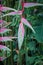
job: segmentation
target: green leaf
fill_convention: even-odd
[[[35,43],[36,42],[32,41],[28,43],[27,46],[29,49],[29,50],[33,51],[31,50],[35,50]]]
[[[36,32],[35,36],[34,34],[36,40],[41,43],[43,43],[43,24],[39,26],[35,26],[34,28]]]

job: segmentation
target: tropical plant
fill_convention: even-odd
[[[33,24],[33,28],[30,22],[29,21],[28,23],[29,19],[31,20],[32,18],[35,19],[35,17],[30,18],[29,18],[30,17],[31,17],[31,15],[28,17],[28,13],[27,14],[26,9],[28,11],[28,9],[30,13],[31,11],[31,9],[35,7],[40,7],[38,6],[42,7],[43,5],[43,4],[38,3],[34,3],[28,2],[30,3],[25,3],[24,1],[20,0],[19,3],[18,9],[16,11],[16,9],[1,5],[0,6],[0,44],[1,42],[0,47],[0,52],[1,50],[0,55],[0,61],[5,61],[4,64],[7,65],[6,62],[7,57],[9,59],[10,55],[11,57],[11,61],[12,63],[11,64],[13,65],[13,58],[15,63],[16,61],[18,65],[24,65],[26,62],[26,65],[32,65],[34,62],[34,65],[41,64],[43,64],[42,60],[43,56],[41,55],[39,56],[40,53],[38,52],[39,53],[35,52],[38,50],[39,51],[37,47],[34,46],[36,46],[36,42],[37,44],[42,42],[43,40],[42,36],[39,40],[39,36],[40,30],[39,32],[40,26],[36,26],[34,25],[38,23],[31,23]],[[40,14],[40,12],[37,17],[36,18],[41,15]],[[12,21],[10,23],[5,21]],[[21,58],[24,56],[25,56],[25,58]],[[14,48],[12,47],[15,46],[16,48]],[[36,12],[36,8],[35,11],[33,12]],[[10,62],[8,59],[7,63],[9,61]],[[16,41],[16,42],[14,41],[15,39]],[[17,49],[16,50],[17,47],[19,48]],[[13,52],[16,51],[16,53]],[[31,54],[30,55],[30,56],[27,55]],[[22,61],[23,59],[24,61],[25,62]],[[15,42],[16,44],[13,43]],[[20,8],[21,6],[21,10]],[[35,14],[33,15],[35,16]],[[28,33],[27,31],[28,29]],[[7,64],[9,65],[9,63]]]

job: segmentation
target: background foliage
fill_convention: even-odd
[[[3,44],[8,45],[11,47],[12,50],[11,56],[7,58],[6,60],[3,61],[3,62],[5,65],[17,65],[19,61],[22,63],[21,65],[43,65],[43,7],[38,7],[36,6],[36,7],[28,8],[27,9],[25,8],[24,13],[23,13],[23,16],[25,16],[25,17],[28,21],[30,21],[30,23],[31,23],[35,31],[36,31],[36,34],[33,34],[32,31],[28,27],[25,27],[25,24],[24,27],[25,27],[25,38],[24,38],[24,41],[21,50],[20,50],[20,58],[18,59],[19,56],[18,53],[19,53],[19,50],[18,50],[18,41],[15,38],[13,42],[7,42],[7,44],[6,43]],[[10,17],[6,17],[5,20],[7,20],[7,21],[11,21],[11,22],[14,21],[14,23],[11,24],[11,25],[9,25],[9,27],[6,27],[12,29],[13,32],[10,32],[10,33],[8,32],[8,33],[6,33],[5,35],[9,36],[8,35],[11,35],[11,36],[17,36],[17,32],[18,32],[18,26],[20,21],[20,17],[19,16],[18,17],[17,16],[12,16],[12,17],[10,16]],[[3,5],[17,9],[18,7],[19,0],[4,0],[2,2]],[[37,2],[37,3],[43,3],[43,0],[26,0],[24,2]],[[20,9],[21,9],[21,5],[20,5]],[[23,61],[20,61],[20,59]],[[9,44],[9,43],[11,43]],[[25,44],[25,43],[27,43]],[[17,17],[17,18],[16,18]],[[16,22],[16,23],[15,22]],[[15,24],[14,23],[15,23]]]

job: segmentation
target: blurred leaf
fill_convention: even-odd
[[[14,54],[14,62],[16,62],[18,58],[18,57],[17,53],[15,56]]]

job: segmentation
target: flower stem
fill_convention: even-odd
[[[22,65],[22,56],[20,50],[19,51],[19,56],[18,61],[18,65]]]

